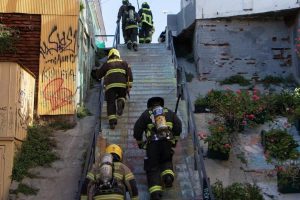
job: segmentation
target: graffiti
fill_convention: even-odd
[[[72,79],[70,80],[75,81],[76,79],[76,74],[74,70],[72,69],[57,69],[53,67],[48,67],[50,68],[44,68],[42,72],[42,76],[41,79],[42,83],[46,82],[48,80],[52,80],[56,78],[61,78],[66,80],[68,79]]]
[[[4,107],[0,107],[0,111],[6,111],[7,109],[7,107],[5,105]]]
[[[67,33],[64,31],[60,34],[57,30],[57,26],[54,26],[48,36],[48,38],[47,45],[45,41],[40,48],[40,52],[45,60],[48,54],[52,55],[55,53],[69,52],[75,54],[76,48],[77,30],[73,31],[71,26],[68,30]]]
[[[75,63],[75,61],[76,55],[72,54],[67,55],[63,56],[62,57],[59,53],[58,55],[53,57],[53,58],[46,60],[45,64],[46,63],[48,63],[56,65],[59,64],[59,67],[61,67],[62,63],[69,63],[67,62]]]
[[[18,103],[19,103],[19,107],[17,113],[19,117],[19,124],[23,129],[27,129],[28,124],[32,121],[32,119],[30,115],[30,111],[31,109],[29,103],[29,99],[27,99],[27,96],[25,91],[21,90],[20,89]]]
[[[62,86],[64,81],[62,78],[56,78],[49,82],[45,87],[43,91],[43,95],[45,99],[50,101],[52,111],[53,110],[55,110],[66,105],[71,104],[72,104],[72,99],[74,95],[73,96],[72,91]]]

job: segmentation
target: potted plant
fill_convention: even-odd
[[[211,134],[205,138],[204,142],[209,144],[208,145],[207,157],[215,159],[223,160],[227,160],[229,159],[230,151],[232,146],[229,132],[226,129],[225,125],[224,125],[220,123],[216,123],[216,124],[210,126],[209,129]]]
[[[277,173],[277,181],[278,191],[282,193],[291,193],[300,192],[300,166],[293,163],[298,160],[300,155],[297,149],[298,143],[294,140],[292,135],[291,135],[285,130],[277,129],[273,129],[267,132],[265,131],[261,131],[262,140],[262,144],[266,153],[267,157],[267,162],[275,164]],[[286,163],[290,161],[290,164]]]
[[[204,113],[208,112],[208,108],[209,106],[207,97],[204,97],[198,96],[194,103],[194,113]]]
[[[300,165],[295,164],[291,164],[289,165],[281,166],[277,167],[277,183],[278,191],[282,193],[300,193]]]
[[[249,183],[234,183],[226,187],[223,186],[222,182],[218,180],[217,182],[212,185],[212,191],[215,198],[215,200],[260,200],[264,200],[263,196],[260,189],[257,185],[253,185]]]

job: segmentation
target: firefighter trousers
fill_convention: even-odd
[[[119,99],[123,99],[125,103],[126,95],[126,88],[116,87],[115,87],[108,89],[105,93],[105,98],[107,102],[107,113],[109,121],[109,124],[117,124],[116,107],[116,100]]]
[[[132,43],[137,43],[138,29],[136,28],[130,28],[126,30],[125,31],[127,41],[126,43],[130,41]]]
[[[152,39],[152,37],[150,33],[151,29],[152,31],[152,26],[149,25],[145,23],[143,23],[139,33],[139,43],[150,43]]]
[[[159,140],[157,141],[153,141],[147,144],[146,153],[146,157],[144,161],[144,168],[146,172],[147,176],[148,186],[150,195],[152,196],[152,193],[158,193],[162,192],[162,179],[163,181],[165,176],[171,176],[174,181],[174,176],[172,160],[173,155],[174,151],[172,149],[172,143],[166,140]]]

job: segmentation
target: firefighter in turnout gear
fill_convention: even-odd
[[[127,11],[125,15],[126,24],[125,27],[125,31],[127,42],[126,42],[128,50],[133,48],[136,52],[138,49],[137,43],[138,29],[138,23],[140,20],[139,16],[138,15],[135,10],[135,7],[133,6],[129,3],[129,4],[127,7]]]
[[[134,136],[140,149],[146,149],[146,156],[144,162],[144,170],[146,171],[149,191],[151,200],[157,200],[161,199],[162,193],[162,185],[167,188],[172,186],[174,179],[174,174],[172,160],[174,151],[173,150],[176,146],[177,141],[182,131],[182,125],[181,121],[174,112],[164,107],[164,99],[160,97],[151,97],[147,103],[147,109],[143,112],[134,125]],[[143,139],[143,133],[145,133],[145,142]]]
[[[133,77],[131,69],[127,63],[127,62],[121,60],[119,52],[115,49],[111,49],[108,55],[108,59],[106,63],[104,63],[102,67],[96,71],[96,78],[100,79],[104,77],[105,97],[107,104],[107,112],[110,128],[114,129],[117,123],[117,117],[116,112],[120,116],[122,115],[125,104],[126,96],[132,86]]]
[[[126,16],[128,13],[127,9],[129,2],[128,0],[122,0],[122,5],[119,9],[117,19],[117,23],[119,23],[121,18],[122,18],[122,30],[123,36],[125,43],[126,44],[128,40],[127,40],[125,32],[126,20]]]
[[[154,31],[153,24],[153,18],[152,13],[150,9],[150,7],[147,2],[145,2],[142,4],[142,8],[139,10],[138,14],[140,17],[141,21],[139,24],[140,29],[139,34],[139,43],[150,43],[152,39],[153,29]]]
[[[126,199],[126,192],[128,192],[132,200],[138,200],[138,190],[135,178],[133,174],[129,168],[121,162],[122,160],[122,150],[119,146],[115,144],[111,144],[106,148],[105,153],[93,166],[91,170],[87,174],[85,183],[83,188],[83,192],[81,196],[81,200],[88,199],[88,196],[92,196],[92,199],[97,200],[122,200]],[[94,191],[90,192],[91,188]]]

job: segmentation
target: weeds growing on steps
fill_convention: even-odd
[[[13,194],[24,193],[22,194],[29,195],[36,195],[39,190],[40,189],[36,189],[29,186],[25,184],[21,184],[23,183],[19,184],[17,189],[10,192]]]

